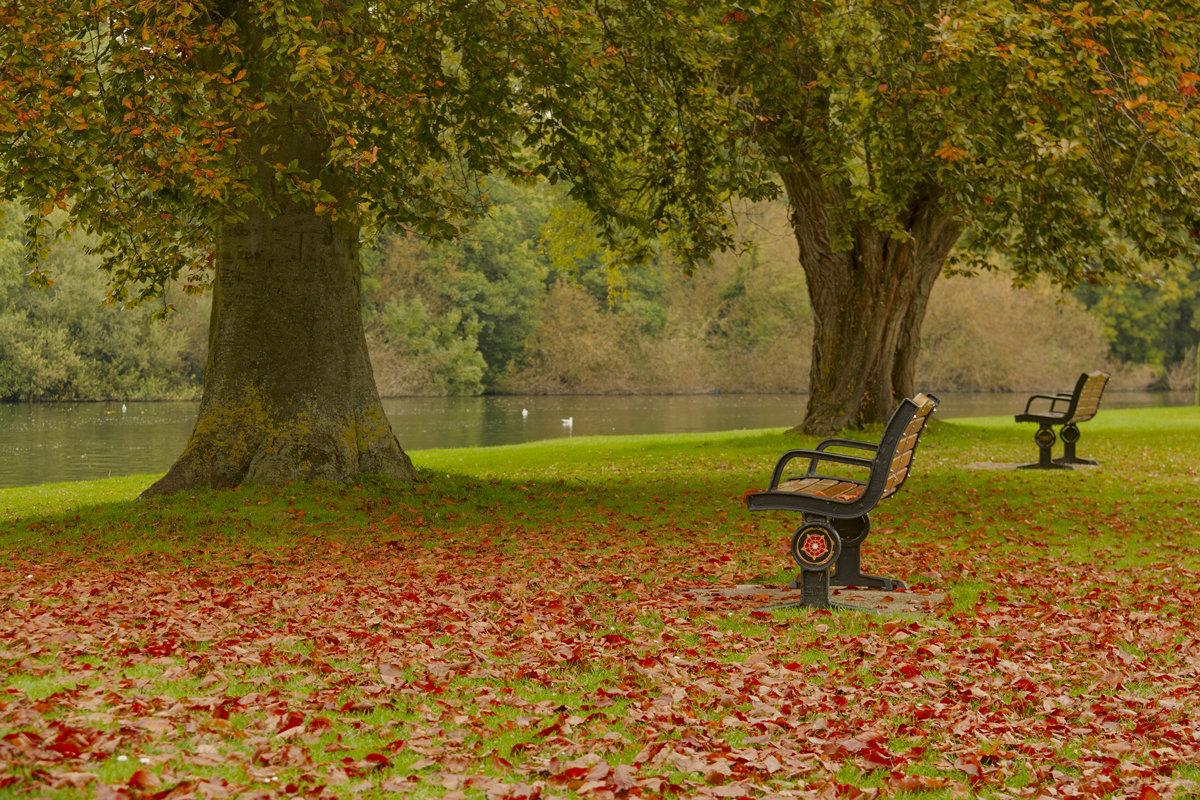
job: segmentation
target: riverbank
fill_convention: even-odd
[[[384,408],[403,447],[408,451],[461,447],[488,447],[540,440],[599,435],[662,434],[791,427],[803,419],[805,395],[706,394],[702,395],[602,396],[594,395],[409,398],[384,400]],[[0,405],[0,488],[165,472],[184,447],[196,420],[196,403],[132,403]],[[1024,407],[1028,394],[970,394],[940,393],[939,418],[1016,414]],[[1195,398],[1188,392],[1129,392],[1108,390],[1101,411],[1123,408],[1191,405]]]

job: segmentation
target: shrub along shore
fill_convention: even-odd
[[[783,203],[764,204],[743,210],[743,234],[755,247],[716,255],[708,265],[689,276],[665,254],[647,267],[615,270],[595,244],[579,249],[553,232],[580,228],[567,220],[559,188],[495,186],[493,212],[460,241],[435,247],[418,237],[385,232],[363,250],[363,318],[377,388],[385,397],[502,394],[684,394],[712,392],[791,393],[808,391],[813,320],[794,238]],[[1191,320],[1200,270],[1171,269],[1161,275],[1146,264],[1147,285],[1091,285],[1064,296],[1044,281],[1016,290],[1010,271],[939,279],[930,299],[917,366],[918,384],[963,392],[1025,391],[1058,384],[1062,376],[1101,366],[1114,377],[1111,389],[1188,389],[1196,384],[1196,330]],[[175,310],[165,323],[153,319],[156,303],[133,310],[101,304],[107,281],[83,237],[57,242],[43,267],[55,280],[54,291],[42,291],[24,281],[22,214],[0,203],[0,401],[166,400],[198,397],[206,360],[211,299],[172,292],[167,298]]]
[[[1105,411],[1083,426],[1079,453],[1102,462],[1098,468],[1045,472],[996,468],[1037,458],[1030,430],[1004,418],[934,421],[904,490],[879,508],[864,550],[864,568],[908,580],[913,595],[937,598],[916,614],[759,610],[753,600],[698,595],[696,589],[788,581],[787,536],[800,521],[784,512],[748,514],[741,494],[764,486],[781,451],[813,442],[773,430],[661,436],[573,438],[506,447],[416,452],[421,483],[255,487],[136,501],[153,476],[0,490],[0,797],[194,796],[199,797],[700,797],[1129,795],[1147,797],[1200,792],[1200,638],[1194,612],[1200,596],[1200,407]]]

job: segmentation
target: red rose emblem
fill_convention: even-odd
[[[817,533],[810,533],[806,537],[801,549],[813,562],[818,562],[829,553],[829,548],[824,535]]]

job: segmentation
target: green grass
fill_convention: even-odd
[[[1106,411],[1084,425],[1079,453],[1100,460],[1101,468],[1051,472],[984,469],[982,465],[1036,460],[1031,429],[1007,418],[937,421],[924,437],[909,484],[875,513],[863,565],[944,597],[926,613],[901,616],[791,609],[767,613],[736,600],[697,601],[689,589],[791,579],[786,547],[796,515],[746,512],[741,494],[764,486],[781,451],[812,442],[772,430],[662,436],[574,438],[506,447],[415,452],[419,483],[256,487],[137,500],[154,475],[0,491],[0,797],[84,798],[119,790],[130,794],[414,797],[743,796],[866,789],[897,797],[1195,794],[1200,748],[1191,720],[1200,717],[1195,607],[1200,598],[1200,408]]]

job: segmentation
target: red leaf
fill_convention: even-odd
[[[159,788],[162,784],[158,776],[151,772],[144,770],[137,770],[129,778],[128,784],[131,788],[142,789],[142,790]]]

